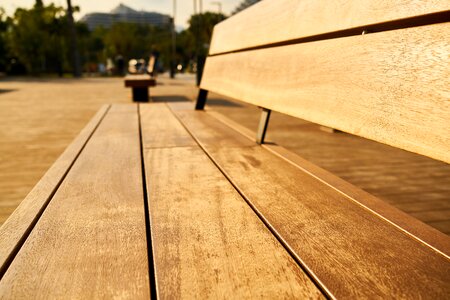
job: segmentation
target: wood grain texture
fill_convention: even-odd
[[[262,297],[293,298],[322,298],[321,293],[308,277],[266,227],[201,149],[165,104],[149,104],[140,106],[147,186],[154,258],[156,283],[158,297],[163,299],[222,298],[258,298]],[[158,139],[160,129],[165,134]]]
[[[368,193],[333,174],[319,167],[281,146],[273,144],[263,144],[262,147],[268,150],[314,177],[333,187],[338,191],[378,214],[431,246],[444,253],[450,254],[450,238],[441,232],[427,225],[406,213],[396,208],[382,200]],[[450,209],[450,203],[441,201],[421,203],[416,204],[408,202],[403,205],[398,205],[402,210],[410,212],[419,211],[419,212],[428,210],[432,207],[435,209]],[[208,115],[212,116],[251,140],[254,140],[254,133],[246,128],[223,115],[217,112],[211,111],[207,111]]]
[[[375,0],[369,0],[349,1],[345,0],[331,1],[309,0],[278,0],[274,1],[264,0],[215,26],[209,53],[214,54],[296,39],[365,26],[439,12],[450,10],[450,3],[446,0],[430,0],[426,1],[416,0],[401,0],[397,1]]]
[[[3,224],[55,162],[102,106],[111,103],[130,103],[129,91],[123,87],[123,78],[104,78],[85,77],[81,79],[67,78],[34,78],[8,77],[0,81],[0,118],[1,122],[0,131],[0,224]]]
[[[196,146],[197,144],[170,111],[166,104],[162,103],[153,103],[151,104],[140,104],[140,109],[142,133],[142,143],[144,148],[151,148],[183,146]]]
[[[7,263],[12,257],[20,245],[22,240],[26,238],[29,232],[32,228],[55,191],[65,176],[68,170],[110,107],[109,105],[104,105],[91,120],[67,148],[50,168],[13,213],[0,228],[0,273],[4,273],[7,267]]]
[[[201,149],[197,147],[187,147],[154,148],[145,150],[145,160],[154,256],[158,299],[224,299],[275,298],[279,299],[300,298],[322,298],[320,292],[284,248],[270,232]]]
[[[444,298],[449,294],[450,264],[448,257],[437,252],[428,246],[406,234],[372,212],[357,204],[354,200],[293,165],[258,146],[253,147],[221,144],[218,148],[214,142],[212,136],[208,139],[197,133],[204,127],[204,120],[211,117],[203,112],[189,112],[177,111],[180,118],[222,170],[286,244],[304,264],[335,297],[363,297]],[[215,128],[214,138],[220,141],[223,131],[228,131],[223,124]]]
[[[450,163],[450,137],[448,133],[450,126],[450,69],[449,65],[450,45],[450,23],[439,24],[351,37],[214,56],[207,59],[201,85],[202,88],[309,121],[371,139]]]
[[[126,103],[114,103],[116,104],[112,105],[109,111],[109,113],[117,113],[121,112],[130,113],[137,113],[138,107],[136,104]]]
[[[0,299],[53,299],[57,298],[72,299],[120,298],[135,299],[149,299],[149,286],[145,216],[140,158],[138,120],[137,113],[108,113],[82,152],[0,282]]]

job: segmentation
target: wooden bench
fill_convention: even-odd
[[[154,76],[155,58],[152,56],[149,61],[147,68],[147,74],[129,74],[125,77],[124,81],[125,87],[130,87],[132,90],[132,97],[133,101],[138,102],[149,102],[149,87],[156,86],[156,80]]]
[[[386,2],[281,0],[261,2],[216,26],[195,111],[192,103],[177,102],[104,106],[55,163],[0,229],[0,298],[165,298],[411,298],[446,299],[450,294],[450,238],[445,235],[273,143],[263,144],[271,109],[445,161],[450,162],[448,135],[449,44],[446,38],[449,34],[448,5],[442,1],[428,1],[419,7],[410,1]],[[263,111],[256,144],[253,132],[209,109],[203,110],[208,91],[215,91],[262,107]]]

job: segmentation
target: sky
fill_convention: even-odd
[[[74,17],[79,20],[84,14],[94,12],[108,12],[121,3],[137,10],[153,11],[171,15],[173,10],[173,0],[72,0],[72,5],[81,7],[81,12]],[[177,6],[175,20],[177,27],[187,28],[187,21],[194,10],[194,0],[176,0]],[[12,15],[17,7],[31,8],[35,2],[35,0],[0,0],[0,7],[3,7],[8,15]],[[217,0],[222,3],[222,11],[227,15],[243,0]],[[212,3],[218,1],[208,0],[198,0],[203,2],[203,11],[211,11],[218,12],[218,6]],[[66,0],[42,0],[46,5],[52,2],[60,6],[66,6]]]

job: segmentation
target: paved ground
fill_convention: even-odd
[[[121,78],[85,78],[81,80],[63,79],[30,80],[18,79],[7,79],[0,82],[0,225],[6,219],[64,149],[84,126],[103,103],[131,103],[129,90],[125,89]],[[269,128],[268,139],[282,145],[311,161],[422,220],[446,233],[450,234],[450,165],[404,151],[342,133],[328,133],[320,130],[317,125],[276,113],[272,117]],[[193,76],[179,76],[175,81],[161,77],[158,86],[152,90],[153,101],[188,101],[194,99],[197,91],[193,84]],[[255,130],[258,123],[259,112],[257,108],[213,94],[208,102],[212,109],[222,112],[250,129]]]

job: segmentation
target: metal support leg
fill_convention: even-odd
[[[133,87],[132,90],[132,95],[133,101],[138,102],[148,102],[149,100],[149,88],[147,87]]]
[[[201,89],[200,88],[199,92],[195,108],[197,110],[203,110],[206,103],[208,92],[207,90]]]
[[[263,144],[266,133],[268,126],[271,110],[263,108],[262,107],[262,111],[256,137],[256,142],[259,144]]]

